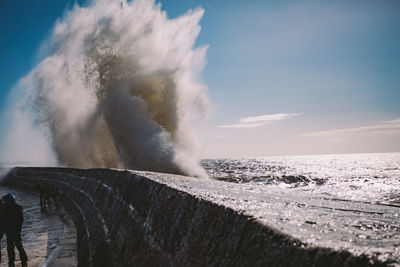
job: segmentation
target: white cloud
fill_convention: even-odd
[[[290,119],[291,118],[295,116],[299,115],[299,113],[291,113],[293,114],[285,113],[280,113],[276,114],[270,114],[258,116],[249,117],[241,118],[237,123],[226,125],[221,125],[217,127],[224,128],[252,128],[261,127],[272,122]]]
[[[227,125],[221,125],[217,127],[224,128],[254,128],[263,126],[265,124],[259,123],[237,123],[233,124]]]
[[[388,121],[385,121],[385,123],[394,124],[400,124],[400,118],[397,119]]]
[[[336,141],[344,139],[349,137],[356,136],[364,135],[381,134],[397,132],[400,133],[400,118],[394,120],[381,122],[380,124],[366,126],[350,128],[329,130],[323,131],[319,131],[304,133],[303,136],[308,137],[326,138],[331,141]]]

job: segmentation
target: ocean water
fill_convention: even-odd
[[[392,266],[400,266],[400,153],[382,153],[380,154],[357,154],[335,155],[270,157],[259,158],[213,159],[203,160],[202,164],[212,178],[230,183],[240,184],[243,190],[237,193],[237,198],[257,206],[255,214],[259,214],[257,219],[308,244],[337,249],[345,249],[356,255],[365,254],[388,263]]]
[[[400,153],[381,153],[377,154],[353,154],[306,156],[292,156],[253,158],[209,159],[203,160],[202,164],[212,178],[229,182],[240,183],[254,183],[266,188],[273,187],[279,187],[295,191],[308,191],[318,196],[335,199],[367,202],[371,203],[392,205],[400,207]]]

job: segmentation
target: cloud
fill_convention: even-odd
[[[380,124],[365,126],[350,128],[329,130],[323,131],[318,131],[306,133],[302,134],[302,136],[309,137],[325,138],[331,141],[336,141],[345,139],[349,137],[364,135],[382,134],[391,133],[400,133],[400,118],[395,120],[385,121],[381,122]]]
[[[220,125],[217,127],[224,128],[252,128],[261,127],[267,124],[277,121],[286,120],[294,117],[301,114],[297,113],[291,113],[293,114],[285,113],[279,113],[277,114],[270,114],[258,116],[249,117],[241,118],[237,123],[226,125]]]
[[[221,125],[217,127],[224,128],[254,128],[263,126],[265,124],[259,123],[237,123],[233,124],[227,125]]]
[[[392,124],[400,124],[400,118],[397,119],[388,121],[385,121],[385,123]]]

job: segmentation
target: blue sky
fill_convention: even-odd
[[[25,0],[21,1],[0,1],[0,74],[0,99],[3,106],[5,98],[11,88],[18,80],[32,69],[38,61],[38,51],[42,42],[48,34],[57,18],[61,16],[66,8],[71,7],[75,1],[61,1],[44,0],[37,4],[37,1],[32,1]]]
[[[202,7],[206,10],[201,23],[202,29],[196,45],[210,44],[206,66],[203,73],[203,81],[208,86],[212,107],[208,120],[200,131],[204,148],[203,157],[249,156],[400,151],[400,123],[396,121],[400,116],[400,1],[392,1],[230,1],[192,0],[172,1],[160,1],[170,18],[184,14],[190,8]],[[40,60],[39,49],[54,23],[74,1],[60,1],[44,0],[37,4],[32,1],[0,1],[0,102],[4,113],[5,99],[12,86]]]

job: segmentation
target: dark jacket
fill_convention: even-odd
[[[4,220],[5,232],[7,236],[7,237],[11,237],[16,236],[21,234],[23,219],[23,209],[21,205],[14,203],[9,203],[11,204],[7,205],[4,211]]]

